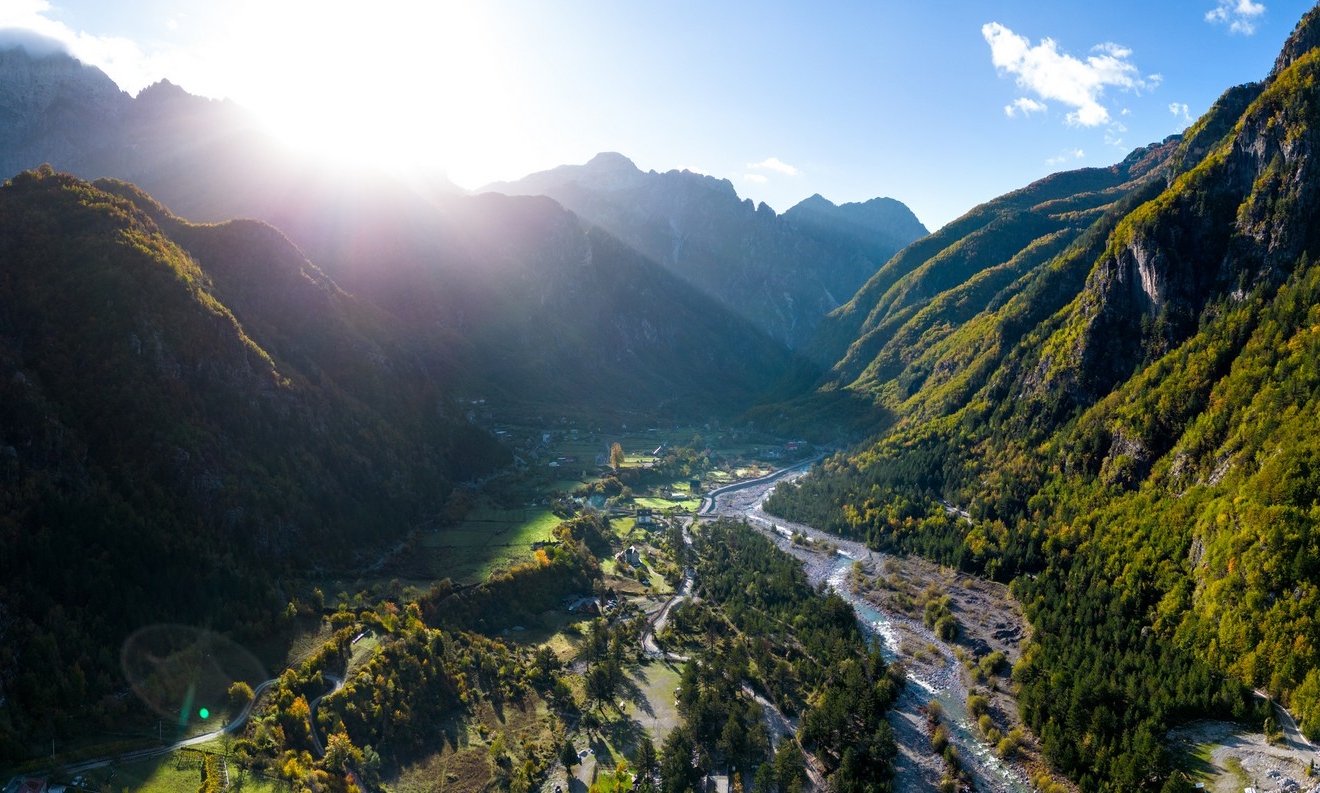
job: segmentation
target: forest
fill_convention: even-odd
[[[812,589],[798,561],[744,523],[723,519],[698,526],[693,544],[701,601],[688,601],[675,614],[669,641],[696,653],[684,668],[678,703],[686,723],[665,740],[664,757],[683,752],[690,745],[707,752],[712,764],[755,772],[755,778],[744,780],[744,789],[791,791],[803,785],[801,773],[786,774],[785,769],[800,767],[803,748],[819,760],[821,775],[834,791],[887,790],[896,746],[885,715],[904,684],[903,677],[884,662],[877,641],[863,636],[852,608],[838,594]],[[767,697],[784,713],[801,719],[797,739],[780,742],[772,759],[752,691]],[[681,791],[684,786],[666,781],[666,790]]]

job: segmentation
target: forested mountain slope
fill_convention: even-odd
[[[259,635],[280,622],[287,602],[275,587],[275,575],[293,565],[358,566],[440,511],[453,484],[502,464],[508,456],[487,434],[470,426],[449,400],[446,373],[412,354],[378,312],[339,289],[272,228],[250,221],[197,227],[178,221],[132,187],[110,182],[98,187],[46,170],[21,173],[0,188],[0,474],[0,551],[8,567],[0,601],[0,753],[17,756],[31,744],[116,715],[117,647],[133,630],[156,621],[187,622]]]
[[[796,369],[793,356],[782,344],[599,228],[590,226],[549,198],[485,195],[452,200],[434,219],[410,228],[405,218],[396,236],[372,229],[358,256],[333,255],[328,269],[345,288],[390,312],[420,345],[458,351],[470,388],[507,401],[545,405],[548,410],[640,411],[652,415],[699,417],[736,414]],[[381,238],[415,249],[375,255],[370,246]]]
[[[979,208],[896,257],[831,321],[845,340],[832,387],[867,394],[894,417],[871,441],[833,458],[798,488],[781,488],[770,506],[780,514],[1012,581],[1036,629],[1034,643],[1015,672],[1021,706],[1051,760],[1091,790],[1179,789],[1162,736],[1171,725],[1203,715],[1261,719],[1246,691],[1263,688],[1291,709],[1309,735],[1320,738],[1320,480],[1316,477],[1320,338],[1320,203],[1318,198],[1320,10],[1304,17],[1267,80],[1232,89],[1183,136],[1143,151],[1108,172],[1061,174]],[[967,522],[940,502],[967,508]]]

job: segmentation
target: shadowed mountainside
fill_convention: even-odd
[[[512,182],[491,184],[482,189],[513,195],[548,195],[590,222],[606,230],[796,350],[807,347],[822,317],[845,301],[895,252],[927,232],[902,202],[881,198],[864,203],[836,206],[817,194],[779,216],[766,205],[739,199],[730,181],[685,171],[643,173],[623,155],[603,152],[584,165],[566,165]]]

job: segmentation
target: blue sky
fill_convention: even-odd
[[[435,166],[468,189],[561,164],[584,162],[599,151],[621,151],[644,169],[688,168],[730,179],[741,195],[781,210],[816,192],[838,203],[886,195],[905,201],[932,231],[980,203],[1057,170],[1113,164],[1133,149],[1183,130],[1229,86],[1263,78],[1310,0],[1112,0],[1088,3],[941,0],[816,3],[487,0],[477,3],[305,0],[0,0],[0,26],[21,26],[61,39],[82,59],[98,64],[131,94],[162,77],[202,95],[231,98],[251,108],[285,138],[343,159]]]

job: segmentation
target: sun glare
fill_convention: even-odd
[[[484,160],[517,145],[517,82],[509,69],[513,65],[489,19],[482,18],[480,4],[391,2],[354,6],[307,2],[270,4],[247,3],[243,22],[235,22],[230,40],[247,51],[240,75],[233,75],[242,86],[238,100],[256,113],[273,133],[297,148],[345,165],[388,163],[394,157],[421,165],[461,166],[465,159]]]

